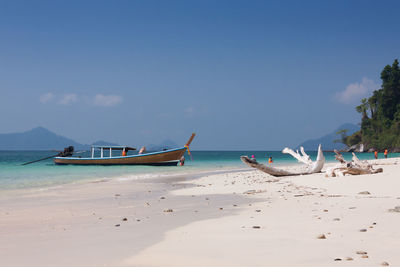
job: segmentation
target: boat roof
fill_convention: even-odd
[[[126,146],[107,146],[95,145],[90,147],[95,148],[101,148],[105,149],[120,150],[124,150],[122,149],[129,150],[137,150],[137,149],[132,147]]]

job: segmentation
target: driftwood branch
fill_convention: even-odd
[[[243,162],[249,166],[257,169],[264,172],[276,177],[286,176],[299,175],[302,173],[292,173],[287,171],[272,167],[267,166],[263,164],[258,163],[255,159],[251,159],[246,156],[241,156],[241,158],[242,162]]]
[[[287,148],[283,149],[282,153],[286,153],[291,155],[295,158],[300,162],[304,163],[306,166],[306,170],[301,172],[291,172],[272,167],[261,164],[256,161],[257,160],[250,159],[246,156],[241,156],[241,160],[246,164],[251,167],[252,167],[276,177],[302,175],[316,173],[321,172],[324,165],[325,161],[321,147],[319,144],[317,159],[314,163],[310,158],[308,154],[307,156],[302,146],[300,149],[301,155],[297,150],[296,152],[291,149]]]
[[[371,164],[364,160],[364,161],[359,160],[357,156],[353,153],[352,161],[350,162],[345,160],[342,154],[336,150],[334,150],[335,154],[335,158],[340,162],[339,164],[326,170],[326,176],[328,177],[332,177],[350,175],[354,175],[371,174],[383,172],[383,168],[373,169],[373,168]]]

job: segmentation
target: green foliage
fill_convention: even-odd
[[[382,84],[382,88],[373,92],[373,95],[367,99],[365,98],[361,100],[361,104],[356,107],[357,112],[362,113],[361,131],[347,138],[347,144],[364,143],[367,147],[382,150],[387,148],[391,149],[400,147],[400,70],[397,58],[390,67],[390,65],[385,66],[381,74]],[[370,117],[367,115],[369,111]]]
[[[337,139],[332,142],[336,143],[342,143],[346,145],[347,144],[347,140],[348,136],[347,135],[348,129],[345,129],[341,130],[335,133],[341,136],[340,139]]]
[[[358,131],[352,134],[352,135],[347,137],[346,141],[346,145],[348,146],[352,146],[360,143],[362,139],[361,132],[362,131]]]

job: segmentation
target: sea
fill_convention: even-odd
[[[185,155],[186,160],[184,166],[88,166],[62,165],[55,165],[51,159],[49,159],[27,165],[21,165],[24,163],[51,156],[56,153],[53,151],[0,151],[0,191],[33,188],[43,188],[55,186],[60,186],[72,183],[79,183],[104,179],[148,179],[182,175],[197,175],[203,173],[209,173],[249,169],[249,167],[240,161],[240,156],[245,155],[250,157],[254,155],[258,162],[267,164],[268,157],[272,157],[274,161],[273,166],[298,164],[296,159],[289,155],[281,153],[281,151],[192,151],[191,156]],[[323,152],[327,162],[333,162],[335,161],[333,152]],[[361,153],[357,155],[361,159],[374,159],[373,153]],[[317,152],[307,152],[314,161],[316,159]],[[343,153],[345,158],[351,160],[351,153]],[[389,154],[389,157],[400,157],[399,153],[394,154]],[[383,154],[379,154],[379,158],[383,158]],[[84,157],[90,155],[80,154]]]

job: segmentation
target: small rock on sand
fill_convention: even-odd
[[[389,263],[384,261],[384,262],[381,263],[382,266],[389,266]]]
[[[173,209],[167,209],[165,210],[163,211],[165,212],[173,212]]]
[[[363,232],[367,232],[367,229],[361,229],[358,231]]]
[[[361,258],[369,258],[369,256],[367,255],[362,255]]]
[[[119,227],[120,225],[121,224],[116,224],[115,227]]]
[[[340,221],[340,218],[335,218],[332,220],[336,221]]]
[[[261,210],[255,210],[255,212],[261,212]]]
[[[345,260],[348,261],[352,261],[354,259],[351,257],[346,257]]]
[[[160,197],[160,199],[165,199],[165,197]]]
[[[319,239],[326,239],[326,236],[323,234],[321,234],[316,237]]]
[[[361,191],[363,192],[360,192],[357,194],[370,195],[370,192],[366,191]]]
[[[366,255],[368,253],[364,251],[356,251],[356,254],[362,255]]]
[[[254,229],[260,229],[262,227],[258,226],[253,226]]]
[[[335,258],[334,261],[342,261],[342,259],[340,258]]]
[[[392,209],[387,210],[390,212],[400,212],[400,206],[397,206]]]
[[[122,221],[127,221],[128,219],[127,218],[123,218]]]

